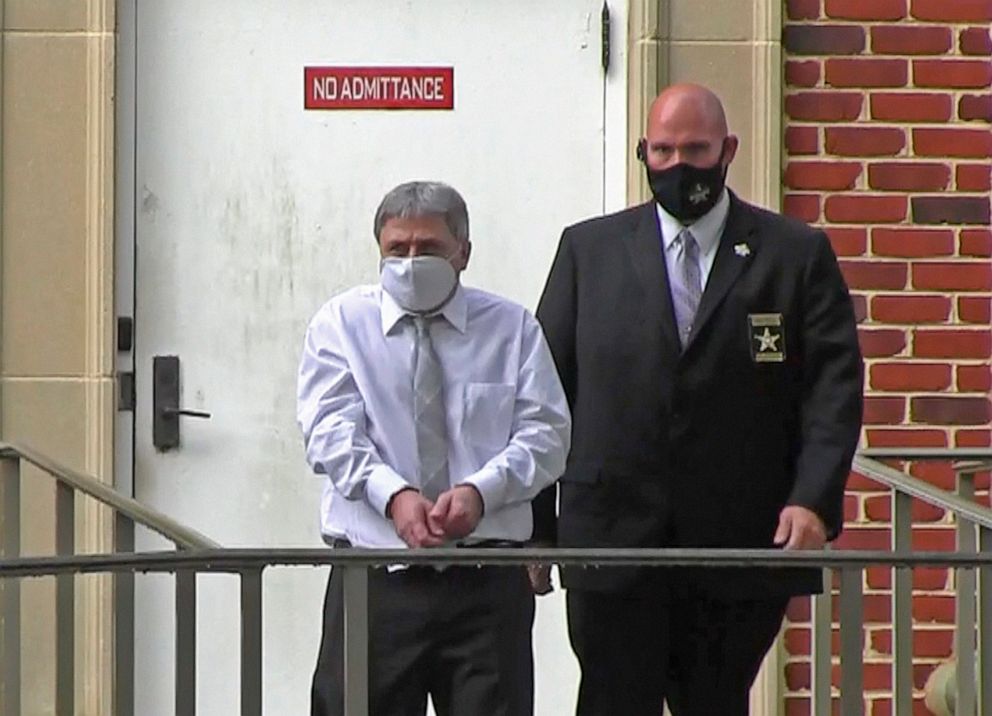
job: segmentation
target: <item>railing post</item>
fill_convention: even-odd
[[[979,713],[986,715],[992,715],[992,567],[980,567],[979,572],[979,586],[978,590],[979,602],[979,701],[981,707]],[[992,554],[992,530],[983,527],[979,532],[980,550],[987,556]]]
[[[241,608],[242,612],[241,635],[241,716],[262,716],[262,653],[263,645],[262,622],[262,568],[241,572]]]
[[[133,716],[134,705],[134,573],[130,571],[120,571],[113,574],[114,600],[114,619],[113,623],[114,643],[114,713],[118,716]],[[119,512],[115,512],[114,539],[115,552],[134,552],[134,524],[130,518]]]
[[[197,572],[187,569],[181,569],[176,572],[175,587],[176,591],[175,686],[175,703],[177,716],[194,716],[196,708],[196,586]]]
[[[893,593],[892,599],[893,659],[893,692],[895,716],[910,716],[913,712],[913,672],[912,569],[905,567],[893,567],[892,572]],[[893,504],[892,547],[895,552],[908,553],[912,548],[912,496],[894,489],[891,494]]]
[[[833,572],[829,569],[823,569],[823,590],[821,594],[813,596],[813,618],[812,651],[813,665],[812,702],[814,716],[830,716],[832,712],[832,629],[833,619],[832,600]]]
[[[368,679],[368,566],[363,564],[333,565],[332,569],[343,569],[344,625],[344,668],[345,716],[369,716]]]
[[[863,622],[862,583],[863,577],[861,567],[842,567],[841,572],[840,609],[840,643],[841,681],[840,691],[841,703],[840,713],[846,716],[864,716],[863,664],[864,636]]]
[[[74,666],[74,630],[75,626],[74,611],[74,573],[67,573],[56,576],[56,714],[74,714],[75,673]],[[56,553],[60,556],[70,556],[74,555],[75,507],[75,497],[73,488],[59,481],[56,485]]]
[[[0,617],[4,621],[0,635],[2,650],[0,654],[0,680],[0,714],[20,714],[21,659],[20,636],[20,579],[13,577],[0,581],[3,608]],[[0,552],[4,558],[15,558],[20,556],[20,460],[15,457],[0,457],[0,487],[3,499],[2,530]]]
[[[956,658],[956,713],[967,715],[975,714],[976,702],[975,693],[976,673],[975,666],[976,576],[973,568],[960,568],[955,570],[956,612],[955,650]],[[977,547],[976,532],[974,524],[958,516],[956,530],[956,551],[960,553],[975,553]],[[968,469],[958,468],[956,472],[957,493],[960,497],[970,500],[974,500],[974,474]]]

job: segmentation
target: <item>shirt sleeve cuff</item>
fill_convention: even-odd
[[[369,503],[381,516],[386,517],[386,509],[391,498],[401,490],[412,486],[392,469],[385,465],[379,465],[374,468],[369,475],[366,484],[366,498]]]
[[[467,477],[460,484],[470,485],[476,488],[482,497],[484,514],[491,514],[504,504],[506,497],[506,481],[498,468],[488,466]]]

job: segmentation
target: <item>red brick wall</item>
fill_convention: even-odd
[[[866,363],[866,405],[864,443],[871,446],[990,446],[990,297],[992,293],[992,234],[990,230],[990,168],[992,164],[992,36],[992,0],[786,0],[784,212],[827,229],[854,297]],[[954,607],[953,576],[944,570],[918,570],[914,576],[915,645],[914,672],[918,698],[932,668],[951,654]],[[887,569],[866,573],[866,714],[889,714],[891,636]],[[846,505],[847,527],[838,548],[886,549],[890,546],[889,497],[878,485],[856,476],[850,480]],[[787,715],[809,714],[809,600],[794,601],[785,638],[789,659],[786,668]],[[953,525],[942,512],[917,503],[913,545],[918,549],[953,549]],[[917,464],[910,471],[942,487],[953,487],[953,474],[947,465]],[[915,713],[929,713],[919,700]],[[987,491],[987,475],[979,486]]]

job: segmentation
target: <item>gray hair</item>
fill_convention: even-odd
[[[374,222],[374,235],[378,243],[384,225],[390,220],[396,218],[412,218],[435,215],[442,217],[453,236],[460,241],[467,241],[469,236],[469,224],[467,208],[464,199],[454,188],[441,182],[419,181],[412,181],[400,185],[388,192],[382,200],[376,212]]]

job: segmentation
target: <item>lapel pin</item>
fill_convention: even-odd
[[[734,246],[734,250],[736,254],[741,257],[747,257],[751,252],[750,248],[747,243],[739,243]]]

